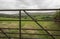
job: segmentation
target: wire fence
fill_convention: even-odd
[[[49,31],[60,31],[60,30],[56,30],[52,29],[54,30],[50,29],[46,29],[36,21],[54,21],[52,20],[37,20],[30,15],[29,16],[28,12],[25,11],[49,11],[60,10],[60,9],[3,9],[1,10],[0,11],[18,11],[19,13],[19,20],[0,20],[1,21],[19,21],[19,28],[0,28],[1,33],[0,31],[0,33],[4,34],[5,36],[6,37],[2,36],[4,37],[0,37],[1,39],[5,38],[10,39],[14,38],[15,39],[41,39],[39,38],[26,38],[20,37],[23,35],[28,35],[26,34],[33,35],[41,35],[39,36],[43,35],[47,35],[51,37],[53,39],[57,39],[53,36],[60,36],[60,35],[53,35],[48,32]],[[28,28],[30,29],[25,28],[21,28],[22,26],[21,25],[21,21],[34,21],[38,26],[42,28],[43,29],[36,29],[30,28],[32,29]],[[44,34],[32,33],[22,33],[21,30],[39,30],[37,31],[42,30],[43,30],[48,34]],[[21,11],[22,11],[32,19],[33,20],[21,20]],[[18,33],[12,32],[13,33],[8,32],[4,32],[4,30],[18,30],[19,32]],[[18,34],[20,36],[17,37],[11,37],[7,35],[9,34]]]

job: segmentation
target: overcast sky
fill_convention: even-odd
[[[60,8],[60,0],[0,0],[0,9],[39,9],[43,8],[41,9],[47,8],[45,9],[50,8],[51,9],[52,8],[56,9],[54,8]]]
[[[25,8],[29,9],[33,8],[31,9],[35,9],[40,8],[38,9],[43,8],[60,8],[60,0],[0,0],[0,9],[27,9]]]

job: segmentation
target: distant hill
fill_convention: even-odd
[[[18,17],[18,14],[4,14],[0,13],[0,17],[4,17],[11,18],[9,17],[14,18]]]
[[[53,13],[50,12],[48,13],[27,13],[30,15],[54,15],[55,13],[56,12],[51,12]],[[24,13],[20,14],[23,16],[26,16],[26,14]]]
[[[36,12],[32,13],[27,13],[30,15],[51,15],[56,14],[54,12],[50,13],[52,12],[46,13],[37,13],[39,12],[35,13]],[[19,17],[19,14],[4,14],[0,13],[0,17]],[[24,13],[21,13],[21,16],[28,16]]]

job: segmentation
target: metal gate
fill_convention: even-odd
[[[19,28],[4,28],[0,28],[0,33],[2,33],[6,36],[4,37],[0,37],[2,39],[6,38],[9,39],[13,39],[11,38],[16,39],[42,39],[40,38],[25,38],[21,37],[22,34],[26,34],[33,35],[41,35],[39,36],[43,35],[47,35],[51,37],[52,39],[56,39],[55,38],[54,36],[60,36],[60,35],[54,35],[51,34],[47,31],[60,31],[60,30],[54,30],[46,29],[36,21],[54,21],[52,20],[37,20],[30,15],[29,16],[28,12],[25,11],[49,11],[56,10],[60,10],[60,9],[3,9],[1,10],[0,11],[18,11],[19,13],[19,20],[0,20],[1,21],[19,21]],[[34,21],[38,26],[42,28],[43,29],[31,29],[21,28],[21,21]],[[35,34],[29,33],[22,33],[21,30],[43,30],[48,34],[41,34],[33,33]],[[21,11],[22,11],[28,16],[33,20],[21,20]],[[5,29],[8,30],[19,30],[19,33],[12,33],[4,32]],[[20,36],[18,37],[11,37],[6,34],[18,34]]]

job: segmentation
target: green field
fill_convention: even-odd
[[[46,29],[47,29],[60,30],[60,26],[58,25],[53,21],[38,21],[38,23]],[[19,28],[19,21],[0,21],[0,28]],[[34,21],[21,21],[21,28],[26,28],[30,29],[28,28],[33,29],[43,29],[37,25]],[[22,34],[22,37],[32,38],[36,38],[47,39],[52,39],[51,36],[47,35],[35,35],[23,34],[25,35]],[[43,34],[48,34],[43,30],[21,30],[22,33],[34,33]],[[11,30],[3,29],[4,32],[15,33],[19,33],[19,31],[17,30]],[[0,20],[20,20],[17,18],[6,18],[0,17]],[[57,35],[60,35],[60,31],[48,31],[49,33],[55,35],[53,34]],[[35,19],[42,20],[46,20],[50,18],[47,17],[45,18],[41,16],[42,17],[38,16],[34,18],[37,18]],[[13,37],[19,37],[19,34],[7,34],[8,36]],[[33,20],[31,18],[27,17],[28,18],[24,17],[20,19],[25,20]],[[53,36],[57,39],[60,39],[60,36]],[[0,33],[0,37],[4,36],[4,35]],[[17,38],[13,38],[11,39],[15,39]],[[7,39],[6,37],[5,39]],[[0,32],[1,32],[1,31],[0,30]],[[1,39],[2,39],[2,38],[1,37]]]

